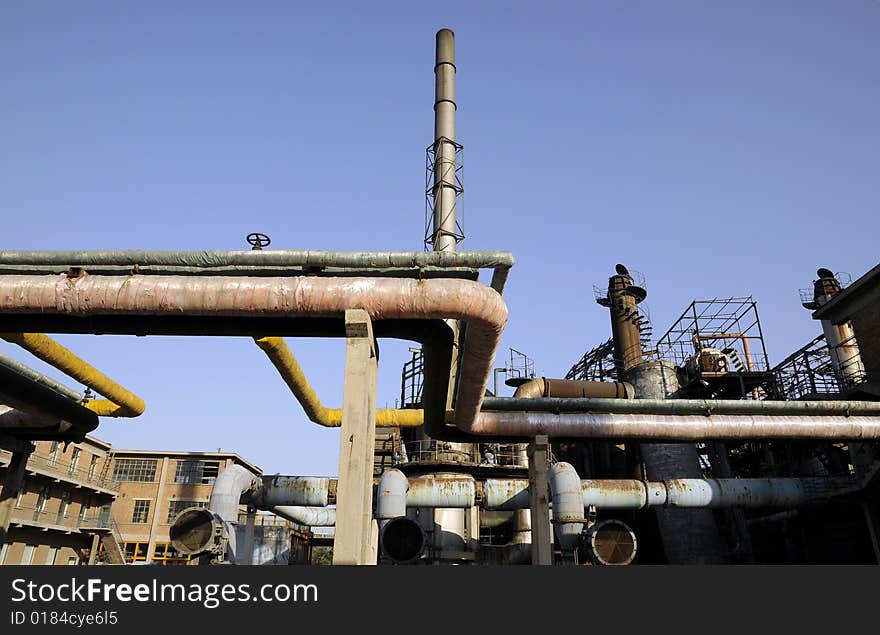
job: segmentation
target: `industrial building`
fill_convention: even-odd
[[[122,484],[118,521],[132,558],[198,559],[201,564],[260,564],[267,537],[256,517],[266,511],[304,527],[332,527],[333,565],[547,565],[879,563],[878,500],[880,418],[877,268],[849,286],[846,277],[822,267],[798,301],[793,288],[792,319],[816,320],[817,337],[776,365],[768,358],[756,299],[746,296],[693,300],[664,332],[645,309],[650,279],[621,263],[594,263],[596,311],[607,311],[610,329],[585,352],[572,350],[572,367],[561,377],[536,377],[529,355],[513,349],[505,363],[498,351],[509,314],[503,291],[516,260],[509,252],[462,251],[462,146],[456,139],[455,55],[453,31],[436,33],[434,139],[427,149],[425,252],[347,252],[271,250],[265,234],[249,234],[250,251],[0,251],[0,336],[55,366],[102,397],[89,400],[27,368],[0,364],[3,445],[11,451],[0,501],[0,538],[5,533],[34,441],[83,440],[102,417],[137,417],[145,408],[142,400],[43,333],[186,335],[253,338],[255,355],[267,356],[312,424],[341,429],[337,475],[265,474],[239,457],[128,452],[114,458],[113,477]],[[289,337],[344,337],[346,348],[341,408],[323,404],[285,340]],[[402,370],[399,408],[376,408],[378,341],[385,337],[413,342],[412,357]],[[499,396],[500,375],[515,394]]]

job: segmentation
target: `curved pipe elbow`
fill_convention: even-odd
[[[582,485],[579,477],[573,466],[564,462],[555,463],[550,469],[549,474],[555,533],[560,546],[564,550],[571,550],[577,547],[583,528],[583,518],[584,514]]]
[[[409,488],[408,478],[398,469],[389,469],[382,473],[377,488],[376,517],[381,524],[390,519],[406,515],[407,499],[407,492]]]
[[[249,490],[255,489],[259,482],[259,477],[241,465],[232,465],[220,472],[215,481],[212,489],[208,509],[213,513],[219,516],[223,521],[233,523],[237,522],[239,505],[242,495]]]

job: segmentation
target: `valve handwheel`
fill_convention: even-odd
[[[252,246],[252,250],[261,250],[265,247],[271,244],[271,239],[265,234],[257,232],[253,232],[246,236],[246,241]]]

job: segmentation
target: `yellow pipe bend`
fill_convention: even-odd
[[[255,342],[266,354],[303,408],[304,412],[312,422],[325,427],[340,427],[342,420],[342,410],[326,408],[309,382],[294,355],[282,337],[254,337]],[[376,427],[418,427],[424,424],[424,412],[420,409],[376,409]]]
[[[120,385],[60,344],[43,334],[35,333],[0,333],[0,338],[18,345],[92,390],[108,398],[90,401],[83,405],[100,416],[121,417],[136,417],[144,412],[146,405],[142,399]]]

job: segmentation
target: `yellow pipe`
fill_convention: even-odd
[[[342,420],[342,410],[325,408],[315,391],[308,381],[302,369],[283,338],[279,337],[254,338],[255,342],[266,354],[303,408],[305,413],[311,421],[325,427],[340,427]],[[418,427],[424,424],[424,412],[420,409],[376,409],[376,427]]]
[[[139,397],[123,387],[61,345],[44,334],[32,333],[0,333],[0,338],[20,346],[42,360],[48,363],[94,391],[108,398],[107,400],[93,400],[83,405],[100,416],[121,417],[137,417],[145,411],[145,402]]]

